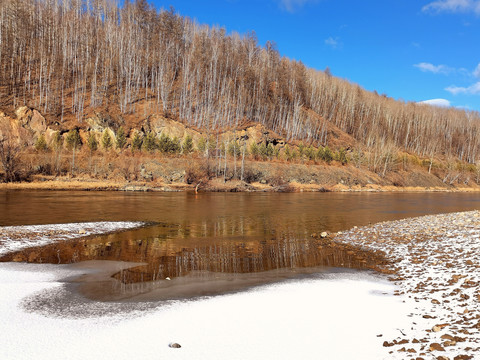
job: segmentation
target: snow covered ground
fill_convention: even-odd
[[[388,359],[388,349],[382,346],[383,341],[401,335],[400,330],[408,326],[408,305],[402,302],[402,297],[392,295],[396,287],[383,278],[367,273],[350,272],[321,274],[252,289],[245,292],[185,301],[174,301],[150,304],[130,304],[127,312],[123,303],[92,303],[88,306],[104,308],[106,315],[75,318],[66,313],[59,317],[54,308],[51,314],[39,313],[26,306],[32,297],[46,298],[66,285],[60,280],[82,272],[67,265],[48,265],[9,263],[0,263],[0,322],[1,326],[0,347],[0,359],[220,359]],[[178,349],[168,347],[173,341],[183,346]]]
[[[6,226],[0,227],[0,256],[10,252],[18,251],[24,249],[35,246],[41,246],[60,241],[71,240],[91,235],[96,235],[135,228],[145,225],[141,222],[85,222],[83,223],[51,224],[47,225],[11,226]]]

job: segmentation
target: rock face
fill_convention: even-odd
[[[94,116],[88,118],[84,121],[88,124],[88,128],[80,130],[80,134],[83,143],[87,143],[90,134],[93,134],[99,143],[100,148],[102,146],[101,141],[103,135],[105,131],[107,131],[112,141],[113,146],[115,146],[116,137],[115,132],[119,127],[119,122],[108,116],[98,113]]]
[[[33,110],[33,112],[32,116],[28,125],[32,131],[33,130],[36,134],[39,134],[45,132],[47,128],[46,122],[45,118],[36,110]]]
[[[188,128],[184,125],[178,122],[170,120],[158,115],[153,115],[144,120],[141,127],[141,131],[145,134],[152,132],[158,136],[162,134],[168,134],[171,138],[176,137],[179,139],[181,139],[187,135],[187,134],[191,136],[194,142],[198,142],[198,140],[202,137],[201,133],[192,129]]]
[[[87,118],[85,121],[89,126],[89,130],[101,133],[106,129],[110,129],[112,131],[116,131],[122,122],[117,119],[113,119],[111,116],[100,113],[96,113],[95,116]]]
[[[33,131],[29,130],[22,126],[21,122],[8,116],[1,112],[0,117],[0,139],[8,138],[12,139],[16,139],[16,143],[20,145],[33,145],[33,139],[32,135]]]
[[[23,121],[27,121],[32,115],[32,110],[26,106],[22,106],[15,110],[15,114],[18,120],[22,122]]]
[[[221,135],[223,139],[231,140],[235,139],[238,141],[245,141],[249,144],[253,143],[266,145],[271,144],[283,148],[285,144],[285,140],[280,136],[272,131],[267,129],[261,124],[257,124],[252,126],[249,126],[241,130],[233,131],[227,131]]]
[[[146,180],[151,181],[153,180],[153,175],[151,171],[147,171],[142,165],[140,172],[140,175],[142,178]]]
[[[37,110],[33,109],[33,110],[26,106],[22,106],[15,111],[15,115],[16,115],[19,122],[22,127],[33,132],[36,138],[47,130],[46,120]]]
[[[52,128],[47,128],[44,135],[46,140],[47,144],[51,144],[56,133],[56,130],[50,129]]]

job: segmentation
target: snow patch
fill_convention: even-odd
[[[133,303],[137,311],[123,312],[119,303],[92,303],[91,306],[103,306],[115,309],[110,315],[90,318],[60,318],[27,311],[20,305],[23,300],[41,291],[57,290],[65,286],[60,282],[63,277],[73,275],[64,265],[0,264],[0,318],[2,322],[2,335],[0,339],[0,358],[5,359],[116,359],[280,359],[379,359],[388,357],[387,350],[381,346],[384,338],[399,335],[398,326],[406,326],[408,309],[400,297],[392,296],[396,287],[383,278],[366,273],[319,274],[307,279],[290,281],[260,287],[244,292],[194,300],[157,303],[146,311],[141,303]],[[179,343],[182,347],[176,350],[168,346],[172,343]]]
[[[146,225],[142,222],[86,222],[84,223],[50,224],[46,225],[10,226],[0,227],[0,256],[17,251],[32,247],[43,246],[56,242],[71,240],[92,235],[97,235],[136,228]]]

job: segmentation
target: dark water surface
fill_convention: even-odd
[[[237,235],[242,235],[251,230],[255,233],[263,230],[268,232],[280,225],[295,229],[300,233],[322,230],[336,231],[376,222],[430,214],[471,210],[480,208],[480,193],[198,193],[143,193],[76,191],[0,191],[0,226],[97,221],[135,220],[150,221],[175,224],[185,230],[215,235],[219,232],[227,231]]]
[[[456,193],[202,193],[160,193],[8,191],[0,193],[0,226],[100,221],[143,221],[156,223],[145,228],[51,245],[21,252],[1,260],[27,261],[32,262],[69,263],[87,260],[110,260],[146,263],[146,265],[118,271],[113,277],[123,284],[140,283],[192,276],[210,274],[247,274],[268,273],[270,278],[276,276],[272,271],[288,269],[294,271],[322,266],[332,267],[371,268],[378,260],[374,255],[329,243],[312,235],[325,231],[334,232],[381,221],[439,213],[480,209],[480,194]]]

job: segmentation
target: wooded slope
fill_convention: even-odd
[[[297,140],[318,145],[328,145],[330,123],[358,140],[360,150],[384,155],[401,150],[432,158],[436,156],[452,157],[472,163],[477,161],[480,142],[480,114],[474,112],[403,102],[363,90],[358,86],[324,72],[306,68],[302,63],[281,57],[272,42],[260,47],[254,34],[229,34],[223,29],[200,25],[171,11],[158,11],[143,0],[121,6],[110,0],[1,0],[0,5],[0,107],[12,110],[22,105],[34,107],[58,121],[74,116],[81,122],[89,112],[99,108],[122,114],[137,113],[140,118],[156,113],[204,130],[234,129],[247,122],[257,122],[290,140]]]

